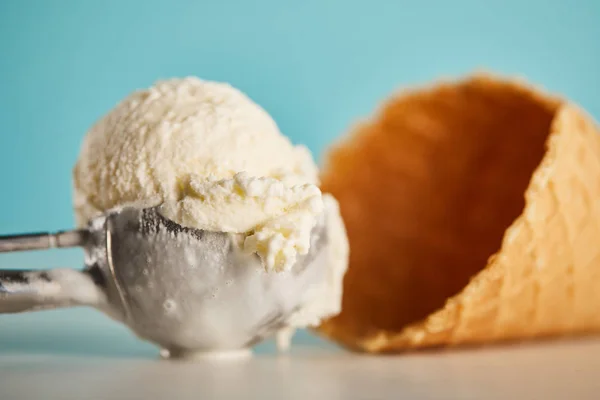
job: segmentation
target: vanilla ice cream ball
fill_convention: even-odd
[[[112,208],[127,205],[142,207],[158,206],[165,216],[187,227],[246,234],[244,249],[261,255],[267,269],[286,270],[294,263],[298,254],[307,254],[310,243],[310,232],[316,222],[316,216],[323,211],[324,205],[317,178],[318,170],[309,152],[305,147],[293,145],[280,131],[271,117],[243,93],[227,84],[207,81],[190,77],[162,81],[147,89],[134,92],[96,123],[86,135],[74,173],[74,204],[77,223],[82,226],[90,219]]]

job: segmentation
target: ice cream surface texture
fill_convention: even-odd
[[[157,82],[152,88],[134,92],[94,125],[85,138],[74,172],[74,204],[78,224],[83,225],[92,217],[117,206],[132,205],[142,207],[159,206],[162,214],[183,226],[200,229],[245,234],[244,250],[257,253],[268,271],[282,271],[291,268],[298,255],[308,253],[310,233],[324,207],[322,195],[318,187],[318,170],[309,152],[305,147],[293,145],[280,131],[270,116],[243,93],[227,84],[188,77]]]

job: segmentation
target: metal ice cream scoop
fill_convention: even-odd
[[[289,272],[266,272],[258,255],[244,253],[239,246],[242,235],[185,228],[162,216],[156,209],[123,208],[111,211],[91,221],[86,229],[48,234],[0,236],[0,252],[80,246],[85,250],[85,266],[84,270],[59,269],[42,271],[0,270],[0,314],[79,305],[93,306],[129,326],[141,338],[153,342],[174,356],[197,352],[245,349],[285,326],[289,317],[307,301],[306,294],[309,287],[324,280],[326,275],[327,217],[324,212],[312,232],[310,252],[300,257]]]

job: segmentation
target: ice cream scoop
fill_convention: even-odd
[[[131,327],[138,335],[156,343],[172,353],[241,349],[277,331],[284,345],[295,328],[314,326],[340,311],[342,280],[347,267],[348,243],[336,200],[319,189],[318,169],[307,148],[294,144],[280,132],[274,120],[245,94],[227,84],[190,77],[164,80],[129,95],[93,125],[86,135],[73,174],[75,216],[81,231],[45,236],[5,238],[0,245],[6,250],[34,247],[83,245],[87,255],[85,273],[75,271],[29,272],[5,272],[0,307],[5,312],[40,307],[86,304],[99,308]]]
[[[157,208],[124,207],[112,210],[92,220],[84,229],[54,234],[38,234],[0,237],[0,252],[80,246],[85,250],[85,267],[83,271],[64,269],[39,271],[0,270],[0,314],[79,305],[92,306],[127,325],[141,338],[155,343],[171,356],[180,357],[198,354],[212,354],[246,349],[289,324],[299,311],[309,306],[314,294],[310,291],[331,278],[325,265],[330,257],[329,235],[339,226],[337,209],[325,208],[311,232],[310,252],[299,257],[290,270],[278,273],[265,271],[258,255],[241,251],[239,245],[240,235],[186,228],[161,215]]]

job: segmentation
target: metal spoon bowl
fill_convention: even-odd
[[[289,272],[266,272],[257,254],[248,254],[240,250],[242,235],[185,228],[162,216],[156,208],[142,209],[128,207],[111,211],[91,221],[87,229],[53,234],[41,234],[0,237],[0,252],[62,247],[82,246],[86,253],[84,271],[70,270],[28,271],[0,270],[0,314],[79,305],[92,306],[129,326],[140,338],[153,342],[175,357],[195,353],[246,349],[288,325],[289,317],[308,302],[307,294],[311,285],[321,283],[326,277],[326,251],[327,246],[326,213],[322,214],[312,232],[310,252],[300,257]]]

